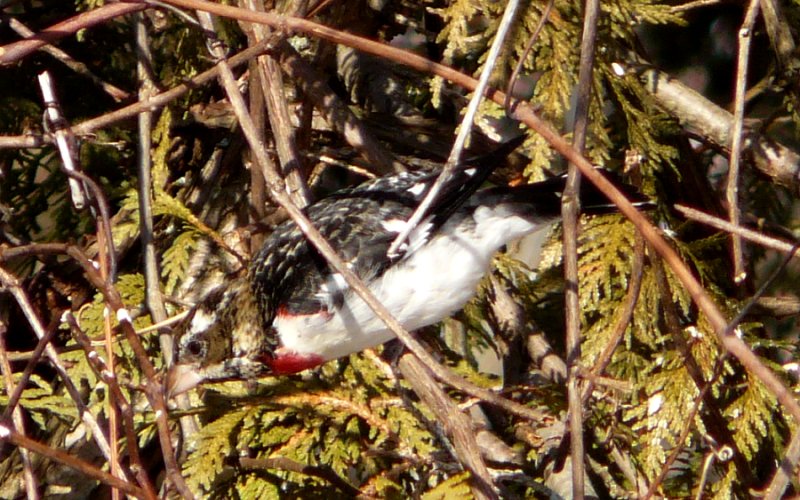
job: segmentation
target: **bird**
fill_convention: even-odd
[[[397,252],[389,255],[389,246],[406,227],[408,221],[437,178],[437,171],[409,171],[373,179],[323,198],[306,209],[308,218],[376,297],[409,332],[439,322],[461,309],[476,292],[480,280],[489,271],[493,255],[507,244],[523,236],[551,227],[560,217],[561,195],[565,187],[565,175],[526,185],[483,187],[493,170],[525,140],[522,134],[487,154],[459,165]],[[291,219],[276,227],[250,262],[247,272],[227,280],[191,309],[179,327],[175,359],[166,377],[167,392],[174,396],[204,383],[293,374],[392,340],[395,335],[314,248]],[[609,213],[615,207],[586,181],[580,195],[584,214]],[[633,188],[622,186],[627,195],[640,205],[647,203]]]

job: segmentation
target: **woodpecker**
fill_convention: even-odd
[[[388,255],[388,250],[436,179],[438,172],[409,172],[373,179],[325,198],[307,208],[308,218],[370,290],[405,328],[412,331],[438,322],[460,309],[473,296],[496,251],[514,239],[547,228],[560,218],[560,199],[566,179],[560,177],[529,185],[481,188],[494,168],[524,140],[520,137],[502,145],[492,153],[458,167],[420,223],[412,231],[396,255]],[[295,373],[391,340],[395,335],[329,266],[292,221],[286,221],[269,236],[244,275],[231,279],[190,310],[179,331],[176,362],[166,377],[170,395],[182,393],[205,381],[243,380]],[[584,213],[608,212],[614,207],[587,182],[585,191],[581,193]]]

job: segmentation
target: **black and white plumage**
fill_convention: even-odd
[[[495,252],[510,241],[549,226],[560,218],[560,196],[565,184],[563,177],[525,186],[478,189],[498,163],[522,141],[514,140],[501,146],[498,150],[459,169],[398,253],[390,259],[386,252],[436,179],[437,172],[411,172],[375,179],[339,192],[307,208],[308,217],[349,266],[406,329],[413,330],[438,322],[458,310],[472,297]],[[252,378],[297,372],[393,339],[394,334],[327,264],[291,220],[276,228],[254,258],[247,273],[211,295],[190,312],[178,342],[178,361],[169,374],[168,386],[173,394],[187,390],[204,381]],[[609,211],[610,204],[594,191],[582,200],[585,212]]]

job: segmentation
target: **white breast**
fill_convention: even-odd
[[[512,240],[543,227],[499,208],[477,207],[469,223],[447,223],[435,237],[399,262],[370,285],[372,292],[407,330],[414,330],[440,321],[463,307],[475,292],[479,281],[487,271],[493,254],[502,246]],[[379,345],[391,339],[395,336],[360,298],[348,289],[343,305],[331,315],[313,315],[276,318],[274,324],[286,349],[303,354],[315,354],[327,359],[333,359]]]

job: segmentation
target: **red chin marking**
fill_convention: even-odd
[[[273,374],[278,375],[287,375],[297,373],[307,369],[313,368],[322,364],[325,360],[321,356],[310,354],[301,354],[290,352],[281,353],[277,352],[275,357],[269,361]]]
[[[288,309],[288,307],[284,304],[282,304],[278,306],[278,307],[275,314],[280,317],[291,316],[292,316],[292,314]]]

